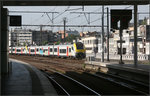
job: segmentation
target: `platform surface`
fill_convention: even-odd
[[[150,70],[150,65],[148,64],[139,64],[136,66],[133,64],[118,64],[118,62],[109,62],[105,61],[107,62],[93,61],[85,61],[86,64],[94,65],[101,66],[109,68],[120,69],[121,70],[132,71],[138,73],[145,74],[149,74]]]
[[[39,70],[32,66],[24,62],[18,61],[19,60],[10,59],[10,62],[12,62],[12,67],[11,72],[7,75],[2,75],[2,85],[1,89],[2,91],[2,95],[10,95],[17,96],[15,95],[21,96],[25,96],[23,95],[30,96],[34,95],[37,96],[35,95],[42,96],[57,96],[57,92],[55,90],[53,86],[49,81]]]

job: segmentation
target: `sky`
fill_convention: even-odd
[[[66,17],[67,19],[66,25],[88,25],[87,19],[85,18],[88,18],[88,15],[85,16],[84,14],[74,14],[70,12],[102,12],[102,6],[84,6],[84,10],[83,11],[83,6],[45,6],[37,6],[39,7],[31,6],[23,7],[19,6],[15,7],[5,6],[6,9],[7,7],[9,11],[33,11],[50,12],[58,12],[60,13],[54,14],[54,25],[63,25],[63,18]],[[52,18],[52,14],[48,13],[49,17],[47,15],[46,13],[17,13],[9,12],[9,15],[21,15],[22,17],[22,24],[39,25],[51,25],[52,23],[49,18]],[[145,12],[148,14],[139,14],[138,18],[140,19],[144,19],[145,17],[149,17],[150,11],[150,5],[141,5],[139,6],[138,7],[138,12]],[[90,17],[90,25],[101,25],[101,14],[91,14]],[[66,30],[78,30],[79,32],[84,31],[99,31],[102,29],[98,27],[92,28],[82,28],[72,27],[68,28],[67,26]],[[107,11],[106,8],[108,7],[110,12],[111,9],[132,9],[134,12],[133,7],[134,6],[129,5],[127,6],[104,6],[105,10],[104,9],[105,13]],[[59,30],[63,30],[63,27],[53,27],[55,28],[49,27],[44,27],[43,30],[52,30],[55,32]],[[31,27],[23,27],[23,28],[35,30],[41,30],[38,28],[40,28],[39,26],[33,27],[29,26]],[[104,15],[105,19],[104,17],[105,25],[106,25],[107,20],[106,15]],[[133,20],[130,21],[133,22]],[[13,28],[15,27],[10,27]],[[132,17],[133,19],[133,16]]]

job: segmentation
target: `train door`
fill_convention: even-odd
[[[75,47],[73,46],[71,46],[71,53],[74,58],[75,55]]]

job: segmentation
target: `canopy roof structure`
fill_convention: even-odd
[[[75,6],[80,5],[136,5],[134,4],[139,5],[143,5],[150,4],[150,0],[2,0],[3,7],[4,6],[58,6],[56,5],[60,6],[71,5]]]

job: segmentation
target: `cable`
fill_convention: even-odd
[[[131,5],[130,6],[123,8],[125,9],[127,9],[133,6]]]
[[[63,12],[59,14],[55,17],[54,16],[53,20],[57,18],[66,12],[70,7],[69,5]],[[45,24],[47,24],[51,21],[49,21]]]
[[[43,13],[40,17],[34,20],[33,22],[36,22],[40,20],[40,18],[42,18],[43,17],[45,13]]]
[[[103,17],[99,18],[90,22],[91,23],[96,22],[98,20],[103,19],[101,18]],[[104,18],[106,17],[108,16],[104,16]]]
[[[53,18],[56,19],[57,18],[66,12],[70,7],[69,5],[64,11],[55,17]]]

